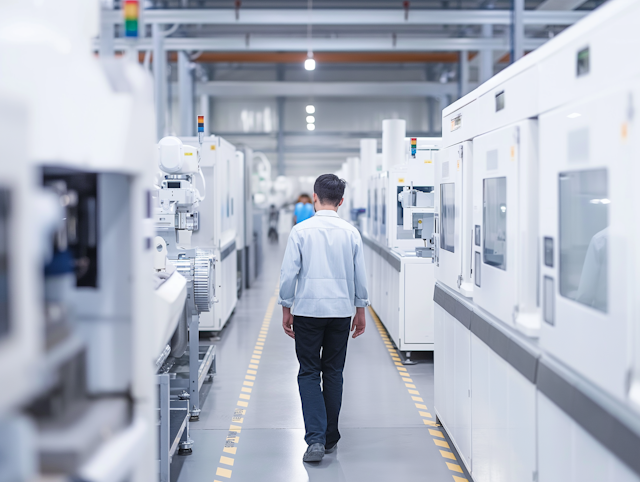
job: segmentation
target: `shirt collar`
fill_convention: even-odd
[[[337,212],[332,210],[320,210],[315,213],[316,216],[324,216],[339,217]]]

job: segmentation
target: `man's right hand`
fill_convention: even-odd
[[[283,307],[283,326],[285,333],[293,339],[295,339],[295,334],[292,328],[293,324],[293,316],[289,307]]]
[[[356,307],[356,313],[353,320],[351,331],[354,331],[352,338],[355,338],[361,335],[365,332],[366,324],[366,320],[364,308]]]

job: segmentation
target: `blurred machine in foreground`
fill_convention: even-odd
[[[640,6],[637,1],[613,0],[443,111],[443,150],[437,164],[436,306],[435,409],[475,482],[492,482],[498,472],[503,480],[548,482],[574,480],[589,482],[640,481],[640,309],[638,275],[640,271],[638,210],[640,206],[637,181],[640,177],[637,114],[640,110],[640,64],[625,62],[639,42]]]
[[[5,2],[0,7],[0,70],[13,74],[0,76],[0,130],[5,157],[0,164],[0,380],[0,479],[15,481],[50,480],[130,481],[149,482],[156,480],[156,423],[152,341],[154,325],[148,309],[153,306],[151,220],[148,199],[154,164],[154,116],[150,78],[137,63],[125,58],[100,62],[91,55],[91,38],[98,32],[98,3],[75,0],[65,4]],[[39,32],[33,35],[15,35],[17,24],[23,32]]]

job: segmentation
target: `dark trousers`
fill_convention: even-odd
[[[298,380],[306,432],[305,439],[308,445],[320,443],[330,447],[339,441],[338,420],[342,401],[343,381],[343,373],[351,318],[316,318],[295,316],[293,326],[295,337],[296,352],[300,365]]]

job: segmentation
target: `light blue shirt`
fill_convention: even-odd
[[[369,304],[367,291],[362,239],[356,228],[338,216],[334,210],[320,210],[316,215],[293,227],[289,237],[281,269],[279,304],[285,307],[292,307],[292,314],[299,316],[326,318],[352,317],[355,312],[355,307],[364,307]]]

